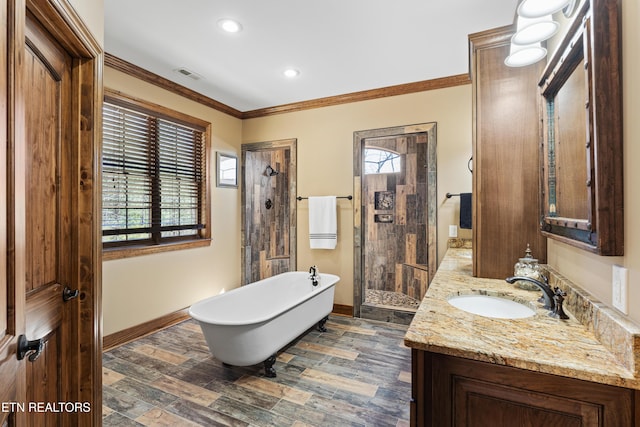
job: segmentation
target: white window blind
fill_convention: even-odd
[[[103,189],[103,243],[107,246],[116,246],[126,244],[159,244],[167,241],[198,237],[199,231],[205,227],[203,216],[206,174],[203,130],[113,103],[105,101],[103,109],[103,157],[102,161]]]

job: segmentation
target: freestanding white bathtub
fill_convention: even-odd
[[[324,324],[333,308],[335,285],[339,280],[338,276],[324,273],[320,274],[317,286],[313,285],[308,272],[287,272],[243,286],[225,293],[201,301],[191,306],[189,312],[190,316],[199,322],[208,346],[214,357],[226,364],[237,366],[249,366],[264,362],[266,376],[275,377],[274,363],[276,353],[318,321],[320,330],[324,330]]]

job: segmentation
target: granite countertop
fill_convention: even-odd
[[[558,286],[566,292],[565,310],[571,319],[563,320],[548,317],[549,312],[536,302],[542,292],[519,289],[503,280],[476,278],[472,276],[472,249],[449,248],[405,336],[405,344],[411,348],[529,370],[640,390],[640,327],[606,306],[553,270],[549,269],[551,286]],[[522,319],[500,319],[478,316],[458,309],[446,302],[449,297],[460,294],[472,294],[480,291],[506,297],[522,302],[530,302],[537,308],[535,316]]]

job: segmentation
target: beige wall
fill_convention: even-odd
[[[638,0],[622,0],[623,88],[624,165],[625,253],[624,257],[600,257],[548,239],[548,262],[564,274],[571,280],[583,286],[607,304],[611,304],[612,265],[617,264],[626,267],[629,271],[629,317],[635,321],[640,323],[640,221],[640,193],[637,189],[640,179],[640,167],[636,164],[640,158],[640,119],[640,83],[637,77],[637,71],[640,67],[640,53],[637,48],[640,44],[640,30],[638,26],[640,19],[640,6]]]
[[[322,108],[247,120],[243,122],[242,142],[257,142],[291,138],[298,138],[298,195],[304,196],[325,195],[336,195],[341,196],[353,194],[353,134],[356,131],[437,121],[438,205],[438,255],[440,260],[445,253],[449,224],[458,224],[459,198],[445,199],[446,192],[457,193],[471,191],[471,175],[466,166],[471,153],[471,85],[457,87]],[[339,199],[338,222],[338,244],[336,250],[310,250],[308,240],[308,205],[306,201],[298,202],[298,269],[305,269],[314,264],[322,271],[339,275],[342,281],[337,285],[335,303],[353,306],[353,202]],[[470,230],[459,233],[470,238]]]
[[[126,259],[105,261],[103,265],[103,306],[104,334],[107,335],[151,320],[184,308],[201,299],[238,286],[240,282],[240,190],[231,188],[216,188],[215,183],[215,151],[239,155],[242,124],[240,120],[168,92],[109,68],[104,69],[104,86],[158,104],[172,108],[207,121],[211,123],[212,142],[210,171],[212,194],[212,245],[208,247],[169,252]]]
[[[98,43],[102,46],[104,46],[104,0],[93,0],[89,1],[85,0],[69,0],[69,2],[87,26]]]

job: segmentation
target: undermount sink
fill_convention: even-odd
[[[522,303],[506,298],[495,296],[480,294],[469,294],[467,295],[459,295],[449,298],[448,302],[455,307],[462,310],[470,313],[492,318],[513,319],[527,318],[532,316],[536,313],[532,308]]]

